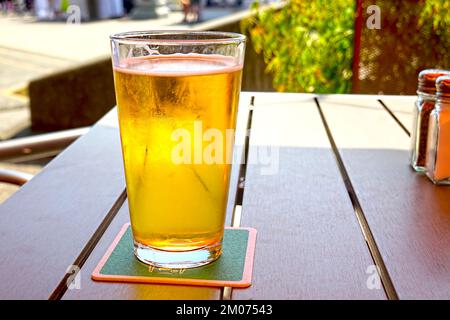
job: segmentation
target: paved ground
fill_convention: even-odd
[[[26,94],[27,83],[32,79],[55,71],[72,63],[71,61],[65,59],[49,57],[44,54],[34,53],[18,49],[13,49],[0,45],[0,140],[4,140],[9,138],[30,125],[29,120],[28,100]]]
[[[89,23],[83,23],[79,25],[68,25],[63,22],[38,22],[32,17],[22,17],[14,16],[0,17],[0,140],[8,139],[20,131],[29,126],[29,117],[28,102],[25,96],[15,95],[14,92],[18,89],[26,87],[30,80],[72,65],[107,54],[109,48],[108,35],[115,32],[147,28],[161,28],[179,23],[183,17],[177,12],[164,19],[141,21],[132,21],[124,19],[111,20]]]

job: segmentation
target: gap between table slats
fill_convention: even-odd
[[[68,284],[70,284],[69,279],[74,279],[77,275],[78,271],[79,272],[101,238],[123,205],[127,197],[126,190],[124,190],[114,204],[102,222],[84,248],[76,260],[74,261],[73,266],[76,266],[78,269],[68,273],[64,276],[60,283],[51,295],[49,300],[60,300],[68,288]]]
[[[253,109],[255,97],[251,95],[247,117],[247,123],[245,133],[245,138],[244,138],[242,155],[240,157],[239,172],[236,181],[236,194],[234,198],[235,199],[232,214],[231,227],[240,227],[241,220],[242,216],[242,207],[245,188],[245,181],[247,168],[249,148],[249,144],[251,133]],[[224,287],[222,291],[221,298],[223,300],[232,300],[232,287]]]
[[[336,162],[343,180],[360,226],[372,257],[378,269],[381,280],[387,295],[389,299],[397,300],[398,297],[377,245],[369,226],[359,200],[355,191],[351,180],[333,137],[332,133],[329,127],[325,116],[320,105],[319,98],[314,98],[320,115],[334,154],[336,159]]]
[[[411,134],[413,118],[413,108],[415,107],[415,103],[417,99],[417,96],[379,96],[378,101],[381,105],[388,113],[397,123],[407,135],[409,137]]]

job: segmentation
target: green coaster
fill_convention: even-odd
[[[201,267],[189,269],[171,269],[154,267],[143,264],[133,254],[133,241],[131,228],[128,222],[121,230],[95,269],[92,275],[93,279],[99,281],[127,282],[194,285],[205,286],[212,286],[247,287],[251,285],[254,255],[256,240],[256,230],[252,228],[226,228],[223,241],[223,252],[220,258],[212,263]]]

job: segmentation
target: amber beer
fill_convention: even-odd
[[[236,65],[231,58],[218,55],[176,55],[152,56],[129,59],[114,69],[116,91],[130,214],[134,240],[140,245],[167,252],[179,252],[190,251],[205,247],[213,247],[215,255],[220,256],[228,193],[230,170],[229,159],[212,164],[207,161],[195,161],[194,155],[202,154],[208,143],[198,144],[198,122],[203,131],[213,128],[220,131],[224,138],[223,151],[224,155],[234,141],[225,138],[229,129],[234,129],[241,81],[242,65]],[[173,138],[180,129],[185,133],[182,137],[190,139],[190,156],[182,155],[187,161],[180,163],[173,160],[174,150],[181,141]]]

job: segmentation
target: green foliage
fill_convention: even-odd
[[[446,0],[425,0],[420,16],[419,25],[420,26],[426,27],[431,25],[434,30],[440,35],[444,36],[448,36],[450,31],[450,1]],[[427,22],[431,21],[431,24],[427,23]]]
[[[350,91],[351,86],[353,47],[353,32],[355,8],[355,0],[311,0],[307,1],[299,0],[292,0],[280,10],[259,10],[258,2],[254,3],[255,16],[243,23],[242,28],[250,35],[254,48],[258,53],[262,53],[267,64],[267,71],[274,73],[274,86],[278,91],[327,93],[332,92],[346,93]]]
[[[356,0],[291,0],[280,10],[264,10],[257,1],[253,4],[254,16],[242,22],[243,32],[249,33],[254,49],[263,55],[267,65],[267,71],[274,75],[274,87],[279,91],[329,93],[345,93],[351,91],[354,28]],[[361,49],[361,63],[363,64],[364,84],[363,93],[375,90],[390,92],[402,91],[409,92],[407,88],[414,88],[417,72],[424,68],[437,67],[448,68],[450,45],[450,0],[409,0],[403,1],[379,0],[375,2],[381,9],[381,30],[370,30],[363,27],[363,45]],[[368,17],[365,11],[368,2],[364,1],[364,20]]]
[[[61,13],[62,12],[67,12],[68,8],[70,5],[70,1],[68,0],[62,0],[60,4]]]

